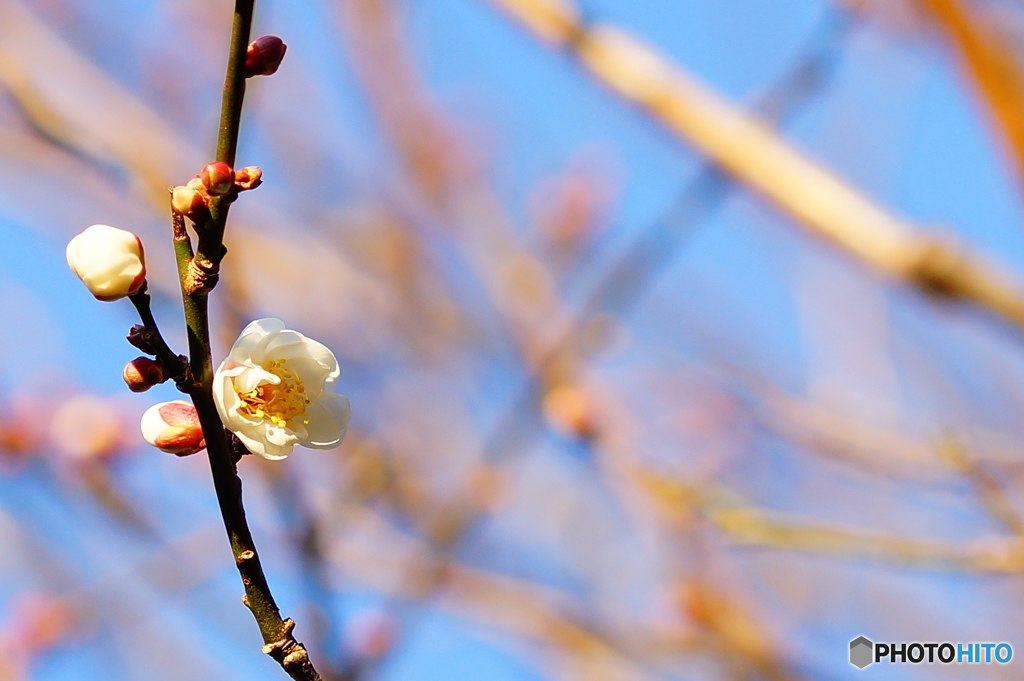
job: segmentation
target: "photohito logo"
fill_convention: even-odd
[[[850,641],[849,662],[861,670],[871,664],[885,660],[891,663],[912,663],[973,664],[1008,663],[1013,657],[1013,647],[1007,643],[919,643],[875,643],[862,635]]]

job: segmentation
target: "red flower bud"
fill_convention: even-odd
[[[287,47],[278,36],[263,36],[252,42],[247,49],[245,70],[247,77],[271,75],[277,71],[286,51]]]
[[[235,182],[236,186],[240,191],[253,189],[259,186],[262,182],[262,172],[260,168],[255,166],[249,166],[236,171],[235,176]]]
[[[132,392],[143,392],[168,379],[168,375],[164,366],[158,361],[145,357],[138,357],[127,364],[123,371],[123,379]]]
[[[218,161],[209,164],[202,170],[199,176],[203,186],[210,195],[215,196],[223,195],[228,193],[233,189],[235,178],[232,168],[223,162]]]

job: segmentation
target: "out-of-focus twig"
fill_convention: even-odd
[[[755,412],[762,423],[788,441],[870,471],[905,481],[934,484],[939,483],[945,478],[950,482],[966,479],[974,488],[988,513],[1014,535],[1024,534],[1024,522],[998,473],[1006,473],[1007,464],[983,461],[972,455],[968,445],[951,434],[929,442],[897,432],[869,426],[844,416],[836,411],[789,395],[763,381],[757,381],[754,387],[757,402]]]
[[[661,656],[693,649],[695,641],[682,630],[654,632],[638,621],[622,627],[613,634],[598,630],[586,615],[588,609],[565,593],[522,580],[450,562],[444,569],[446,586],[435,602],[445,610],[505,633],[513,634],[588,661],[588,668],[597,670],[597,665],[609,665],[618,671],[607,678],[656,679],[644,666]],[[386,524],[377,520],[360,523],[377,529],[386,539],[368,546],[357,540],[345,539],[333,544],[330,560],[354,579],[400,599],[418,599],[422,595],[418,583],[432,580],[437,567],[428,545],[397,533]],[[406,568],[411,568],[416,579],[409,580]]]
[[[625,315],[639,299],[644,289],[678,251],[692,229],[722,204],[732,185],[716,167],[708,167],[682,191],[671,210],[645,230],[599,280],[587,297],[580,312],[564,326],[539,355],[536,364],[530,368],[525,385],[507,408],[482,448],[484,461],[473,474],[488,477],[495,465],[521,451],[543,428],[539,406],[553,377],[570,376],[579,370],[578,336],[585,323],[596,315],[609,312]],[[784,78],[770,89],[758,103],[772,120],[784,121],[820,89],[835,63],[838,50],[851,24],[845,14],[828,18],[820,27],[810,46]],[[430,517],[415,519],[433,544],[436,568],[426,580],[410,574],[407,579],[423,596],[439,587],[447,573],[441,568],[460,539],[468,533],[485,509],[471,490],[474,482],[471,475],[464,490]]]
[[[150,197],[161,205],[165,203],[168,178],[183,175],[202,158],[191,141],[183,138],[162,118],[143,104],[140,100],[73,49],[20,2],[8,0],[0,4],[0,84],[17,102],[33,125],[53,141],[84,156],[101,162],[122,164]],[[116,111],[118,118],[115,125],[111,114]]]
[[[420,224],[437,225],[439,235],[458,237],[452,241],[507,324],[509,334],[528,364],[535,365],[550,332],[564,316],[548,272],[522,242],[518,229],[477,166],[478,162],[444,119],[421,85],[415,61],[410,58],[403,43],[396,4],[378,0],[353,0],[340,4],[356,69],[385,134],[397,153],[417,201],[406,201],[403,209],[419,218]]]
[[[668,513],[686,513],[695,512],[708,519],[740,544],[808,552],[860,559],[871,559],[906,566],[985,573],[1019,573],[1024,570],[1024,544],[1018,538],[986,540],[967,545],[886,535],[798,518],[756,508],[747,504],[734,492],[722,486],[709,483],[689,484],[637,469],[634,473],[639,484],[662,503]]]
[[[916,235],[906,220],[898,219],[773,133],[763,122],[729,104],[699,80],[627,32],[609,24],[586,25],[569,2],[550,3],[543,0],[487,0],[507,12],[533,32],[576,56],[599,80],[628,101],[637,104],[668,129],[707,156],[731,176],[794,218],[809,234],[824,239],[880,273],[934,295],[972,302],[1024,330],[1024,296],[1018,283],[987,261],[970,257],[941,238]]]
[[[973,81],[983,101],[987,106],[1015,164],[1019,179],[1024,180],[1024,70],[1007,35],[989,12],[988,3],[965,3],[960,0],[918,0],[918,4],[934,19],[956,48],[968,75]]]
[[[985,507],[993,517],[999,521],[1008,531],[1019,537],[1024,536],[1024,519],[1011,500],[1002,482],[981,462],[972,457],[964,444],[953,438],[948,438],[939,446],[939,452],[943,460],[971,482]]]

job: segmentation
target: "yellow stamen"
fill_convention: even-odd
[[[240,408],[241,412],[270,421],[279,427],[285,427],[290,419],[303,415],[310,400],[306,398],[304,387],[298,375],[284,367],[284,360],[274,360],[262,366],[265,370],[281,379],[279,384],[263,384],[248,392],[238,392],[243,404]],[[304,419],[303,423],[308,425],[309,421]]]

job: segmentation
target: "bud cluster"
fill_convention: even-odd
[[[123,367],[122,378],[132,392],[143,392],[172,378],[183,392],[193,383],[185,356],[175,356],[161,336],[150,309],[150,299],[146,292],[146,266],[141,238],[130,232],[99,223],[88,228],[69,242],[66,253],[69,266],[96,298],[107,302],[130,296],[144,323],[131,328],[127,341],[148,356],[138,356]],[[170,197],[176,240],[185,232],[184,217],[191,219],[202,243],[203,229],[212,231],[211,206],[219,196],[224,204],[230,203],[239,192],[255,189],[262,183],[262,170],[253,165],[236,170],[221,160],[208,164],[184,185],[172,187]],[[162,450],[180,456],[192,454],[206,447],[197,411],[190,402],[172,401],[155,405],[145,412],[141,422],[142,434],[149,443]],[[253,41],[245,52],[244,76],[272,75],[279,68],[287,47],[277,36],[264,36]],[[215,282],[218,262],[212,262],[207,253],[201,259],[198,252],[187,263],[188,271],[182,282],[182,291],[189,296]],[[73,446],[87,446],[92,450],[113,448],[120,440],[79,441],[80,421],[94,419],[94,414],[73,404],[62,413],[68,426],[61,431],[71,433],[69,440]],[[121,432],[115,424],[99,432],[104,436]]]
[[[171,204],[174,211],[195,221],[204,212],[208,210],[211,198],[253,189],[262,183],[262,172],[259,167],[249,166],[236,171],[224,162],[217,161],[206,165],[199,174],[193,177],[186,185],[174,187],[171,191]]]

